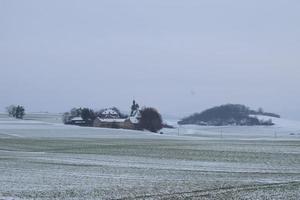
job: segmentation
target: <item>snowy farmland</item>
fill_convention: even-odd
[[[0,115],[0,199],[108,199],[296,199],[300,199],[300,123],[286,120],[276,121],[276,125],[272,127],[214,127],[182,126],[175,129],[165,129],[163,134],[125,130],[75,127],[60,124],[60,115],[41,114],[29,115],[26,120],[19,120],[11,119],[4,115]]]

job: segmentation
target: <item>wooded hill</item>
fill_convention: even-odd
[[[196,113],[181,120],[177,123],[182,125],[185,124],[208,125],[214,126],[237,125],[251,126],[254,125],[274,125],[271,120],[264,121],[260,120],[252,115],[261,115],[280,118],[280,115],[262,111],[264,110],[260,108],[258,111],[252,110],[248,107],[244,105],[238,104],[227,104],[225,105],[217,106],[206,110],[200,113]]]

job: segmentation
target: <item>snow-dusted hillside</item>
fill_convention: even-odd
[[[258,115],[251,115],[251,117],[257,117],[259,120],[268,121],[270,118],[275,125],[271,126],[213,126],[188,125],[176,125],[176,129],[165,129],[162,131],[166,134],[171,135],[190,136],[203,138],[228,139],[257,139],[272,140],[277,139],[300,140],[300,122],[292,120],[271,117]]]
[[[300,131],[300,121],[291,120],[280,118],[271,117],[267,116],[259,115],[250,115],[250,116],[258,118],[260,120],[266,121],[270,119],[271,119],[274,124],[276,124],[273,126],[280,128],[292,128],[299,129]]]
[[[84,199],[196,199],[208,196],[212,199],[241,199],[245,196],[249,199],[299,199],[300,173],[299,165],[300,161],[300,136],[288,134],[289,126],[283,127],[240,127],[236,126],[226,127],[181,126],[177,129],[164,129],[164,135],[140,131],[113,129],[80,127],[49,122],[51,117],[47,116],[45,121],[42,115],[37,116],[39,120],[17,120],[0,115],[0,198],[5,200],[30,199],[42,200],[57,199],[75,200]],[[274,130],[279,131],[275,139],[273,135]]]

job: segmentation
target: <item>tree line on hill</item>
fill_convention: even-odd
[[[236,104],[228,104],[224,105],[218,106],[205,110],[200,113],[196,113],[190,116],[184,118],[177,123],[181,125],[187,124],[206,125],[216,126],[235,125],[247,126],[260,125],[265,125],[267,126],[274,125],[271,119],[269,120],[260,120],[253,115],[261,115],[280,118],[280,115],[272,113],[265,112],[260,108],[258,111],[252,110],[244,105]]]

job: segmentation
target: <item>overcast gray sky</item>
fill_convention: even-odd
[[[128,111],[133,97],[142,105],[153,106],[165,114],[182,116],[214,106],[226,103],[238,103],[245,104],[253,108],[263,107],[267,111],[276,112],[288,118],[300,119],[300,0],[122,0],[80,0],[44,0],[0,0],[0,110],[11,104],[22,104],[30,111],[40,111],[59,112],[66,111],[75,106],[86,106],[94,108],[101,108],[109,106],[116,106]]]

